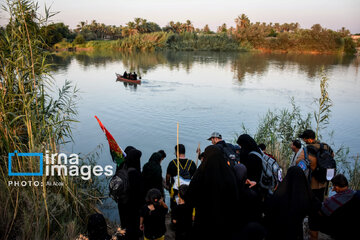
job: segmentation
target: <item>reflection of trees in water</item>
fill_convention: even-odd
[[[282,54],[260,53],[239,53],[237,57],[233,59],[232,66],[232,70],[234,71],[235,75],[240,82],[243,81],[246,74],[254,75],[255,74],[262,74],[267,71],[270,63],[277,68],[282,71],[291,68],[297,67],[296,71],[305,72],[310,79],[314,79],[318,75],[321,70],[322,66],[324,66],[325,71],[330,69],[337,65],[346,66],[350,66],[351,63],[356,64],[356,59],[352,56],[330,55],[322,55],[300,54]]]
[[[60,53],[53,55],[50,62],[55,64],[53,69],[56,71],[66,69],[74,58],[83,66],[96,66],[94,67],[104,66],[108,63],[117,62],[121,61],[125,68],[116,70],[121,73],[125,70],[127,71],[136,72],[141,76],[152,70],[160,66],[166,66],[171,70],[177,70],[184,69],[189,73],[195,64],[216,64],[220,67],[224,67],[231,63],[231,68],[234,73],[235,78],[242,82],[247,74],[253,75],[257,74],[262,75],[267,72],[270,65],[275,67],[282,71],[290,68],[294,71],[305,72],[310,79],[316,77],[323,65],[326,70],[332,69],[335,65],[348,66],[351,64],[359,65],[359,59],[350,56],[332,55],[288,54],[256,53],[210,52],[163,51],[157,52],[132,52],[106,51],[101,51],[82,52],[72,53]]]
[[[137,72],[140,76],[157,67],[160,65],[163,65],[167,63],[167,61],[163,53],[159,52],[123,52],[121,56],[118,60],[121,60],[123,64],[126,68],[125,70],[133,72]]]
[[[172,51],[164,52],[167,60],[167,64],[171,70],[175,69],[178,70],[184,68],[189,73],[192,67],[193,67],[194,63],[199,64],[206,64],[215,63],[224,68],[235,55],[237,54],[228,52],[207,52],[199,51],[201,52],[186,51],[178,52]]]
[[[54,71],[59,71],[66,70],[70,64],[73,58],[73,56],[69,54],[52,54],[47,57],[48,63],[52,64],[51,65],[51,69]]]
[[[272,60],[277,61],[277,65],[281,69],[285,69],[285,68],[295,64],[298,66],[299,71],[305,72],[310,79],[312,79],[318,75],[321,70],[322,66],[324,66],[325,71],[329,70],[336,65],[346,66],[350,66],[354,58],[353,56],[331,55],[322,55],[300,54],[270,54]]]
[[[246,74],[254,75],[256,74],[263,75],[263,73],[267,71],[269,64],[269,59],[262,54],[244,53],[240,53],[232,60],[232,64],[231,67],[234,74],[240,83],[241,82],[243,81]]]

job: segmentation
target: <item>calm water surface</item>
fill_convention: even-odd
[[[338,56],[240,53],[190,52],[170,52],[127,54],[116,52],[94,52],[75,54],[63,53],[55,56],[54,61],[59,65],[55,68],[54,77],[58,86],[62,85],[66,79],[75,83],[80,90],[78,107],[80,123],[76,124],[73,133],[75,142],[66,146],[66,151],[86,154],[97,149],[102,144],[102,149],[98,163],[104,165],[111,164],[111,159],[106,139],[93,115],[97,115],[122,148],[131,144],[142,151],[142,164],[146,163],[152,153],[163,148],[168,156],[162,163],[163,173],[174,156],[174,148],[176,141],[177,121],[180,126],[180,142],[185,144],[188,158],[195,159],[195,150],[199,142],[203,150],[209,143],[207,139],[214,130],[220,132],[226,141],[233,141],[237,133],[241,133],[243,123],[253,135],[261,118],[268,110],[272,110],[291,107],[290,98],[294,97],[296,103],[304,114],[315,111],[314,98],[320,97],[320,70],[323,65],[329,80],[329,95],[334,104],[328,130],[334,130],[333,140],[336,149],[342,144],[349,147],[352,154],[360,153],[360,86],[359,59]],[[116,81],[115,72],[123,74],[124,70],[140,72],[143,79],[142,84],[135,87]],[[328,131],[323,131],[324,141],[330,141]]]

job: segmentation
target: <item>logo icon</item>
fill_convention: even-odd
[[[8,175],[11,176],[43,176],[43,153],[18,153],[18,151],[16,149],[13,153],[9,153],[8,158],[8,167],[9,165],[8,171]],[[12,172],[12,158],[15,157],[16,154],[19,157],[39,157],[39,172]]]

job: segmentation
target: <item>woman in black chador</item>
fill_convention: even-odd
[[[238,190],[235,177],[231,167],[227,165],[226,161],[222,152],[217,146],[213,145],[207,147],[204,152],[204,161],[194,175],[190,183],[188,190],[186,194],[185,201],[195,208],[195,212],[194,234],[193,239],[230,239],[236,226],[236,217],[238,197]]]
[[[259,183],[262,171],[262,159],[260,158],[255,154],[251,153],[252,152],[256,152],[260,154],[261,154],[260,150],[257,144],[253,138],[247,134],[244,134],[240,135],[237,141],[238,145],[241,147],[240,154],[240,159],[241,163],[245,165],[247,169],[247,178],[258,183]]]
[[[311,189],[303,171],[299,166],[289,167],[287,174],[284,179],[279,185],[273,196],[269,198],[265,205],[266,206],[265,217],[266,226],[268,231],[268,235],[267,239],[284,239],[288,240],[303,239],[303,221],[306,215],[309,214],[313,205]]]
[[[125,203],[118,203],[119,214],[122,228],[126,229],[126,233],[125,238],[129,240],[139,239],[140,232],[139,228],[140,222],[140,216],[139,212],[141,208],[145,202],[145,195],[143,185],[143,180],[141,175],[140,164],[140,160],[142,152],[134,148],[129,150],[125,160],[125,166],[128,170],[128,178],[129,184],[128,197],[128,201]]]
[[[151,189],[154,188],[158,189],[164,197],[163,181],[162,174],[162,169],[160,164],[162,160],[162,155],[158,152],[154,152],[149,159],[149,161],[143,166],[143,170],[142,174],[144,181],[144,189],[146,193]]]

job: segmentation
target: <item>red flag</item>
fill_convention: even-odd
[[[120,147],[117,143],[114,138],[110,133],[104,126],[97,116],[95,116],[101,128],[105,134],[107,138],[110,148],[110,152],[113,160],[119,167],[125,160],[126,155],[125,153]]]

